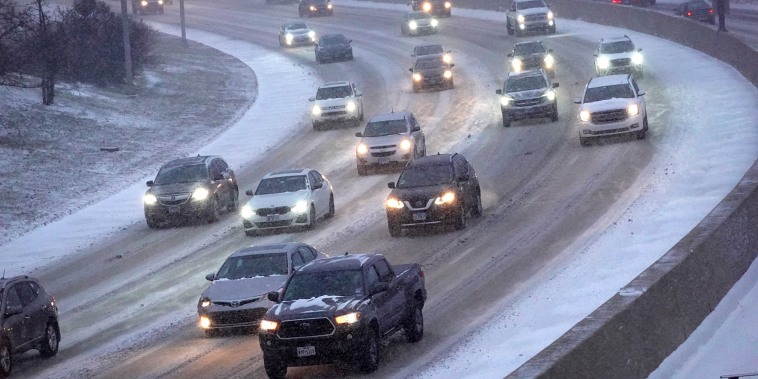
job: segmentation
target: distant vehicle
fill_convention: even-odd
[[[509,127],[512,121],[528,118],[534,118],[549,117],[553,122],[558,120],[557,98],[554,88],[558,87],[559,83],[552,83],[548,75],[540,68],[518,73],[511,72],[505,81],[502,89],[495,90],[497,94],[501,95],[500,102],[503,126]]]
[[[532,69],[537,69],[542,68],[551,78],[555,77],[555,59],[552,53],[552,49],[548,49],[541,41],[530,41],[528,42],[520,42],[515,44],[512,51],[507,55],[510,59],[510,69],[514,72],[519,72]]]
[[[228,257],[217,272],[206,275],[206,279],[212,282],[202,294],[198,302],[198,326],[209,336],[215,336],[219,331],[245,328],[256,329],[267,310],[275,304],[266,297],[267,292],[279,290],[292,272],[310,261],[328,257],[311,246],[303,243],[290,242],[259,245],[255,245],[237,250]]]
[[[247,190],[246,194],[252,198],[242,207],[240,212],[245,232],[248,236],[253,236],[259,231],[267,229],[281,229],[295,227],[303,227],[311,229],[315,227],[318,219],[334,217],[335,211],[333,189],[329,180],[316,170],[310,169],[290,169],[270,173],[263,177],[255,191]]]
[[[579,127],[580,141],[583,146],[589,145],[590,139],[594,137],[632,133],[639,139],[645,139],[648,128],[648,123],[644,93],[640,90],[634,77],[630,74],[621,74],[591,78],[585,88],[583,97],[574,101],[579,107]]]
[[[315,16],[333,16],[333,5],[330,0],[300,0],[298,7],[299,16],[301,17],[306,16],[310,17]]]
[[[392,190],[385,203],[390,236],[399,237],[404,229],[422,226],[433,226],[451,224],[458,230],[465,229],[469,215],[479,218],[482,214],[481,193],[478,178],[474,169],[463,155],[456,154],[438,154],[413,159],[406,166],[400,175],[398,181],[388,183],[388,187]]]
[[[412,0],[408,3],[411,5],[413,11],[422,11],[433,15],[440,16],[450,17],[452,11],[453,5],[452,1],[448,0]]]
[[[219,220],[221,210],[236,211],[239,205],[237,180],[234,172],[220,156],[199,156],[173,160],[163,165],[154,179],[146,183],[149,188],[143,197],[144,211],[147,224],[150,228],[158,228],[165,223],[174,223],[187,219],[199,218],[211,223]]]
[[[287,47],[303,45],[315,45],[317,40],[316,33],[303,22],[290,22],[282,25],[279,32],[279,37],[278,37],[280,46],[285,46]]]
[[[8,377],[11,373],[15,357],[24,353],[29,350],[36,349],[44,359],[57,354],[61,337],[58,321],[58,309],[55,299],[46,292],[37,279],[26,276],[18,276],[10,278],[0,278],[0,377]]]
[[[715,11],[708,3],[703,0],[691,0],[680,4],[675,8],[674,12],[678,15],[688,18],[710,23],[711,24],[715,24]]]
[[[412,86],[414,92],[418,92],[423,89],[433,87],[431,88],[454,89],[454,79],[452,69],[455,65],[452,63],[445,63],[444,57],[434,56],[427,57],[417,58],[414,63],[413,67],[408,70],[412,73]]]
[[[309,101],[314,102],[311,112],[311,117],[314,130],[319,131],[324,123],[331,122],[353,121],[357,126],[362,122],[364,118],[362,98],[361,92],[357,90],[355,84],[349,81],[334,82],[326,83],[318,88],[316,96],[308,99]]]
[[[321,63],[326,61],[347,60],[353,60],[353,50],[351,45],[352,40],[347,39],[343,34],[328,34],[320,37],[316,45],[314,50],[316,62]]]
[[[401,35],[411,35],[432,34],[437,33],[438,21],[429,14],[424,12],[412,12],[404,14],[401,24]]]
[[[324,364],[340,361],[356,364],[361,372],[370,373],[378,368],[382,346],[389,337],[402,329],[408,342],[414,343],[422,340],[424,332],[423,307],[427,297],[425,285],[424,273],[419,264],[390,265],[382,254],[357,254],[334,257],[313,261],[294,272],[287,282],[282,293],[270,292],[267,298],[278,303],[269,310],[261,321],[258,338],[263,355],[264,367],[269,378],[283,378],[286,374],[288,367]]]
[[[441,58],[445,63],[452,63],[452,58],[450,50],[445,50],[441,44],[423,44],[415,46],[411,57],[414,58],[414,64],[416,59],[423,57],[432,56],[437,56]]]
[[[529,32],[544,32],[553,34],[557,31],[553,13],[548,8],[547,4],[542,0],[513,0],[511,6],[506,13],[506,24],[507,34],[519,36]]]
[[[164,0],[132,0],[132,8],[135,13],[140,15],[149,14],[164,14]]]
[[[366,175],[370,166],[381,165],[389,165],[393,163],[405,163],[414,158],[426,155],[425,136],[415,116],[410,112],[393,112],[375,115],[368,122],[363,133],[356,133],[356,137],[361,137],[360,141],[356,148],[357,171],[360,176]]]
[[[624,36],[607,38],[601,39],[596,49],[595,55],[595,71],[598,76],[620,73],[633,73],[637,78],[642,78],[644,74],[644,61],[642,53],[642,49],[637,49],[634,44],[628,36]]]
[[[656,0],[612,0],[610,1],[614,4],[629,5],[637,5],[641,6],[654,5],[656,4]]]

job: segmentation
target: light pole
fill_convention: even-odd
[[[134,95],[132,64],[130,46],[130,39],[129,35],[130,23],[127,12],[127,0],[121,0],[121,11],[123,32],[125,60],[126,88],[127,95]]]
[[[180,16],[181,35],[182,41],[183,46],[187,46],[185,22],[184,1],[185,0],[179,0]]]

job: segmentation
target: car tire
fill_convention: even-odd
[[[359,126],[361,122],[364,121],[364,114],[362,106],[361,107],[361,111],[359,119],[359,122],[358,124]]]
[[[238,188],[235,188],[231,195],[230,202],[227,206],[227,209],[230,213],[239,209],[239,192]]]
[[[502,121],[503,127],[510,127],[512,121],[508,115],[507,112],[502,112]]]
[[[448,89],[453,89],[455,88],[454,83],[455,82],[451,79],[448,85]]]
[[[268,377],[271,379],[281,379],[285,377],[287,370],[287,366],[277,361],[273,361],[269,359],[264,359],[264,368]]]
[[[146,217],[146,222],[147,226],[151,229],[159,229],[160,227],[159,223],[154,219],[150,217]]]
[[[315,208],[313,204],[311,204],[309,216],[309,221],[306,227],[309,231],[315,229],[317,223],[316,214]]]
[[[313,122],[313,127],[314,131],[321,131],[321,127],[320,123],[316,122]]]
[[[367,334],[367,339],[363,344],[363,350],[360,355],[359,362],[359,370],[363,373],[370,373],[377,370],[379,362],[379,339],[377,331],[374,327],[369,327]]]
[[[477,188],[476,198],[476,202],[471,210],[471,215],[478,218],[482,216],[483,212],[480,189]]]
[[[409,316],[409,318],[404,326],[404,329],[408,342],[413,343],[419,342],[423,338],[424,332],[424,322],[422,308],[422,304],[418,301],[414,306],[414,308]]]
[[[205,328],[204,333],[207,338],[213,338],[217,337],[220,333],[220,331],[215,329],[206,329]]]
[[[507,22],[506,27],[507,35],[513,35],[514,33],[514,31],[510,24],[510,22]]]
[[[555,34],[557,30],[555,25],[551,27],[549,31],[551,35],[552,34]]]
[[[641,140],[647,139],[646,138],[646,133],[643,129],[643,131],[637,132],[636,135],[636,139]]]
[[[0,342],[0,377],[6,377],[10,376],[12,370],[13,356],[9,341],[6,339],[2,339]]]
[[[391,237],[395,237],[396,238],[401,236],[402,232],[402,228],[401,226],[396,224],[388,223],[388,227]]]
[[[219,204],[218,198],[214,195],[209,206],[209,209],[207,209],[207,221],[208,223],[212,223],[216,222],[220,219]]]
[[[402,36],[406,35],[406,33],[405,29],[401,24],[401,35],[404,35]]]
[[[329,203],[329,208],[326,218],[333,218],[335,214],[335,207],[333,194],[330,194]]]
[[[456,230],[462,230],[466,228],[467,221],[466,212],[465,208],[463,204],[459,204],[459,209],[457,213],[456,218],[454,225]]]
[[[551,117],[551,121],[556,122],[554,121],[558,121],[558,117],[559,119],[557,104],[555,104],[553,108],[553,111]]]
[[[44,337],[40,344],[39,352],[42,357],[47,358],[55,356],[58,352],[60,339],[60,334],[54,322],[49,321],[46,327]]]
[[[250,237],[254,237],[257,236],[257,232],[254,230],[245,230],[245,232],[246,236]]]
[[[647,132],[649,128],[648,125],[648,120],[646,115],[643,120],[643,131]]]
[[[413,91],[414,93],[418,93],[420,90],[419,86],[418,86],[414,84],[413,87]]]
[[[590,146],[590,139],[585,137],[581,137],[580,135],[580,142],[581,146]]]
[[[367,170],[368,170],[367,166],[358,164],[360,165],[357,165],[357,172],[359,176],[363,176],[367,175]]]

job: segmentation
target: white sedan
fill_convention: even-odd
[[[263,177],[255,191],[247,190],[246,194],[252,198],[242,207],[240,213],[243,221],[243,225],[246,235],[253,236],[258,231],[266,229],[279,229],[297,227],[314,228],[318,219],[334,217],[335,211],[333,189],[331,182],[317,171],[310,169],[291,169],[270,173]]]

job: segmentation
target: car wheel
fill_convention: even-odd
[[[269,359],[264,359],[264,366],[266,373],[270,379],[280,379],[285,377],[287,370],[287,366],[277,361],[273,361]]]
[[[56,326],[53,322],[48,322],[45,331],[44,340],[40,342],[40,347],[39,352],[42,357],[51,357],[56,355],[58,351],[60,338],[59,332]]]
[[[558,110],[557,105],[558,104],[554,105],[552,114],[551,121],[555,122],[556,121],[557,121],[559,116],[558,114]]]
[[[357,171],[359,176],[363,176],[367,175],[367,167],[364,165],[359,165],[361,164],[357,165]]]
[[[413,86],[413,91],[414,93],[418,93],[420,89],[419,86],[418,87],[415,83]]]
[[[236,187],[231,195],[230,201],[227,205],[227,210],[231,212],[236,210],[239,209],[239,191]]]
[[[552,26],[550,29],[550,34],[555,34],[557,30],[556,31],[556,26]]]
[[[454,81],[451,79],[448,85],[448,89],[454,89]]]
[[[514,31],[509,22],[506,25],[507,36],[508,35],[513,35],[514,33]]]
[[[326,217],[329,218],[330,218],[334,217],[335,213],[335,206],[334,201],[333,194],[330,194],[329,205],[329,210]]]
[[[313,127],[314,131],[321,131],[321,127],[320,123],[316,122],[313,122]]]
[[[360,126],[360,122],[364,121],[364,114],[362,106],[361,108],[361,112],[359,118],[359,123],[358,123]]]
[[[388,223],[388,227],[390,235],[393,237],[400,237],[402,232],[402,230],[401,226],[396,224]]]
[[[160,226],[156,220],[150,217],[146,217],[146,222],[147,226],[151,229],[159,229],[160,227]]]
[[[0,377],[7,377],[11,374],[12,366],[12,352],[8,340],[2,339],[0,342]]]
[[[377,332],[373,327],[369,327],[367,339],[363,345],[364,346],[363,351],[359,359],[359,370],[363,373],[370,373],[377,370],[379,361],[379,344]]]
[[[646,132],[649,128],[648,127],[648,120],[646,115],[643,120],[643,128],[642,130]]]
[[[456,217],[455,224],[455,229],[458,230],[462,230],[466,228],[466,226],[467,220],[465,207],[461,204],[460,203],[458,213]]]
[[[472,216],[477,217],[477,218],[482,216],[483,212],[483,210],[481,198],[481,194],[479,189],[477,189],[476,198],[476,202],[474,206],[471,211]]]
[[[308,221],[307,229],[311,230],[315,228],[317,223],[315,207],[311,204],[309,216],[309,223]]]
[[[639,140],[644,140],[646,137],[646,133],[644,130],[636,133],[636,138]]]
[[[218,199],[214,196],[211,201],[209,207],[207,211],[207,219],[208,223],[213,223],[218,221],[220,217],[219,207],[219,203]]]
[[[581,137],[580,135],[580,144],[583,146],[590,146],[590,142],[589,138]]]
[[[405,29],[401,24],[401,35],[406,35],[406,33]]]
[[[220,331],[215,329],[205,329],[204,332],[205,336],[209,338],[213,338],[218,336],[220,333]]]
[[[510,127],[512,122],[510,118],[507,113],[508,112],[502,112],[502,123],[504,127]]]
[[[416,305],[415,305],[412,313],[407,321],[404,329],[408,342],[413,343],[419,342],[423,338],[424,330],[424,324],[422,308],[422,304],[418,301]]]

